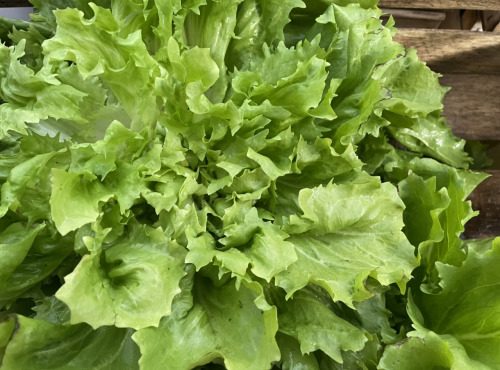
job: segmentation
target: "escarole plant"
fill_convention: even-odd
[[[30,22],[2,19],[0,54],[0,309],[0,358],[2,369],[189,369],[193,368],[262,369],[494,369],[500,367],[500,283],[500,243],[495,240],[462,241],[463,226],[474,214],[466,197],[486,176],[467,170],[472,160],[441,117],[444,89],[416,53],[393,41],[393,21],[383,24],[376,0],[97,0],[32,0],[35,10]]]

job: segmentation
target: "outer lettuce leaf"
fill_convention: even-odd
[[[427,368],[443,368],[455,370],[464,369],[470,369],[489,370],[493,368],[470,358],[462,345],[452,335],[438,335],[430,331],[422,331],[424,332],[411,333],[412,336],[403,342],[393,345],[387,347],[379,364],[379,369],[398,369],[403,367],[410,369],[421,369],[423,364]]]
[[[389,126],[388,130],[394,138],[410,150],[424,154],[458,168],[468,168],[471,161],[464,149],[465,141],[457,139],[451,132],[451,128],[444,123],[444,118],[440,117],[441,112],[437,111],[430,114],[425,118],[415,118],[409,119],[404,117],[392,116],[388,114],[396,123]],[[451,149],[443,151],[444,147]]]
[[[397,342],[404,336],[403,333],[396,333],[394,322],[394,318],[395,314],[388,309],[385,294],[381,293],[376,295],[369,299],[355,304],[356,312],[361,328],[374,336],[378,336],[385,344],[389,344]]]
[[[45,226],[39,225],[35,228],[25,229],[20,223],[16,223],[10,225],[7,229],[3,230],[0,236],[0,251],[1,261],[0,286],[2,287],[0,305],[2,307],[9,303],[19,295],[19,290],[12,289],[11,285],[19,284],[16,278],[15,273],[19,274],[19,268],[22,264],[32,246],[37,235]]]
[[[278,318],[280,326],[279,331],[295,338],[300,344],[300,349],[303,354],[307,354],[317,350],[321,350],[338,363],[343,363],[341,351],[359,351],[363,348],[367,339],[363,331],[348,322],[337,316],[326,303],[309,292],[305,290],[294,294],[293,298],[286,302],[278,303]]]
[[[88,237],[84,241],[91,254],[84,256],[73,272],[65,277],[65,284],[56,292],[56,297],[68,305],[71,311],[71,324],[85,322],[96,328],[106,325],[114,325],[118,327],[129,327],[137,329],[149,326],[157,326],[162,317],[170,315],[172,299],[180,292],[179,281],[185,275],[183,257],[185,253],[184,249],[164,235],[161,230],[132,224],[128,234],[114,245],[108,247],[102,246],[102,240],[107,232],[95,239]]]
[[[0,247],[1,259],[0,290],[0,307],[14,303],[16,298],[23,297],[27,291],[36,287],[55,272],[66,258],[72,254],[73,247],[71,238],[54,237],[53,232],[50,228],[43,225],[39,225],[28,228],[23,227],[20,223],[13,223],[0,234],[1,243]]]
[[[435,263],[440,262],[459,266],[466,257],[461,238],[465,223],[478,213],[473,212],[469,201],[465,201],[471,190],[487,176],[467,171],[459,171],[429,160],[413,160],[408,165],[409,169],[422,177],[412,174],[406,179],[399,183],[402,198],[407,208],[405,212],[405,231],[412,243],[418,247],[418,252],[426,274],[425,282],[429,284],[428,289],[434,289],[438,279]],[[433,175],[437,177],[429,177]]]
[[[296,369],[301,369],[301,368],[313,370],[319,370],[319,365],[314,355],[312,354],[302,354],[302,352],[299,344],[294,338],[284,334],[278,333],[276,338],[280,349],[281,357],[281,369],[285,370]]]
[[[378,368],[386,370],[403,368],[410,370],[416,370],[424,368],[429,369],[435,369],[439,368],[446,369],[453,369],[454,357],[449,348],[449,344],[434,333],[430,332],[424,338],[410,337],[405,342],[395,345],[387,347],[381,360]]]
[[[50,369],[138,369],[139,350],[131,338],[132,330],[113,327],[103,327],[94,331],[88,325],[59,325],[40,320],[32,319],[17,315],[9,318],[0,324],[0,354],[4,355],[0,357],[3,369],[13,369],[27,368],[37,370]],[[11,337],[7,343],[2,338]]]
[[[344,352],[342,357],[343,361],[342,363],[335,362],[335,361],[325,354],[321,352],[316,352],[316,357],[320,365],[320,369],[333,369],[337,370],[350,369],[377,369],[377,364],[379,361],[379,352],[381,348],[380,344],[376,338],[366,343],[365,347],[362,351],[354,352],[350,351]]]
[[[409,240],[413,245],[418,246],[423,242],[428,243],[443,240],[444,232],[439,220],[439,217],[450,204],[451,200],[447,192],[447,188],[436,189],[436,178],[432,177],[426,180],[412,172],[405,180],[401,181],[399,185],[401,197],[405,203],[406,207],[404,214],[405,224],[405,231]],[[435,258],[432,262],[441,259]],[[425,265],[429,264],[424,262]]]
[[[413,322],[413,326],[416,330],[408,333],[408,338],[398,343],[387,347],[379,363],[379,367],[383,369],[394,369],[399,368],[402,364],[410,369],[415,368],[420,368],[420,364],[424,363],[427,367],[448,368],[453,370],[475,368],[473,369],[488,370],[493,368],[483,363],[473,360],[469,355],[462,344],[454,337],[448,334],[437,334],[425,328],[423,325],[424,320],[421,313],[412,298],[412,294],[408,296],[408,313]]]
[[[135,333],[133,337],[140,347],[142,355],[140,362],[141,368],[156,369],[168,367],[172,369],[187,369],[208,363],[216,358],[222,358],[227,369],[259,369],[271,367],[272,362],[280,359],[278,347],[274,338],[278,327],[275,307],[259,304],[259,292],[243,285],[237,290],[231,281],[217,288],[207,279],[200,278],[195,281],[193,292],[195,304],[185,317],[176,320],[173,316],[163,319],[158,328],[144,328]],[[240,336],[243,331],[253,333],[242,342]]]
[[[374,279],[378,284],[386,286],[392,283],[398,283],[403,289],[417,263],[413,255],[413,249],[401,231],[403,206],[394,187],[375,178],[361,177],[358,183],[330,184],[325,187],[300,190],[298,200],[303,216],[290,216],[290,225],[284,229],[293,235],[287,240],[295,246],[298,260],[276,278],[276,284],[284,288],[288,293],[288,297],[311,282],[325,288],[335,301],[341,301],[352,307],[354,301],[362,301],[372,296],[373,292],[369,290],[366,279]],[[378,207],[383,202],[384,208]]]
[[[433,295],[421,293],[415,295],[415,303],[422,314],[416,323],[436,333],[451,335],[462,345],[470,359],[474,360],[492,368],[497,368],[500,363],[500,359],[498,351],[500,323],[495,313],[500,304],[499,298],[498,267],[500,255],[500,244],[498,238],[492,242],[491,250],[477,251],[473,248],[469,248],[467,259],[458,267],[438,263],[437,267],[441,280],[442,291]]]
[[[441,87],[438,81],[439,75],[430,72],[427,66],[418,60],[415,50],[409,50],[404,57],[396,59],[376,71],[374,78],[383,86],[390,91],[391,99],[387,99],[377,104],[376,114],[391,123],[388,127],[388,131],[393,137],[404,145],[410,150],[428,155],[454,167],[467,168],[471,161],[464,149],[465,141],[457,138],[452,134],[450,127],[444,124],[444,119],[440,117],[442,110],[442,100],[447,89]]]
[[[72,137],[93,140],[101,135],[104,130],[100,126],[107,127],[112,120],[107,116],[111,113],[115,114],[113,120],[123,115],[114,104],[105,105],[106,93],[99,81],[95,78],[84,79],[79,74],[76,67],[58,63],[53,66],[47,64],[38,66],[42,62],[38,59],[30,63],[38,63],[34,71],[24,64],[28,62],[25,47],[30,46],[24,38],[20,38],[16,46],[8,48],[3,45],[0,55],[1,64],[7,75],[1,82],[2,90],[2,99],[7,103],[1,105],[0,118],[2,123],[1,136],[8,136],[13,132],[24,134],[31,130],[43,136],[48,134],[53,137],[57,135],[65,139]],[[15,34],[11,37],[21,37]]]
[[[50,196],[51,188],[51,184],[49,175],[51,170],[66,166],[68,156],[64,153],[50,152],[42,154],[36,154],[27,160],[23,161],[23,159],[18,157],[20,164],[14,166],[9,173],[5,183],[1,186],[1,193],[2,197],[1,204],[2,214],[4,214],[9,210],[26,216],[30,222],[48,219],[51,213],[50,206],[46,201]]]

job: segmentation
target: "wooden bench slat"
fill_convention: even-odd
[[[451,91],[446,94],[444,101],[444,114],[447,118],[447,122],[452,128],[453,133],[462,138],[472,140],[500,140],[500,75],[453,74],[446,74],[440,79],[441,85],[453,87]]]
[[[500,10],[500,2],[497,0],[470,0],[466,1],[462,0],[394,0],[381,0],[379,4],[380,7],[408,8],[437,9],[463,9],[486,10]]]
[[[463,73],[486,74],[500,74],[500,33],[490,33],[454,30],[416,29],[399,29],[394,39],[407,47],[416,49],[421,60],[426,61],[430,68],[441,73]]]
[[[465,225],[465,236],[470,239],[473,238],[480,238],[496,236],[500,235],[500,170],[485,171],[492,175],[477,187],[473,192],[469,198],[471,200],[473,209],[480,212],[479,216],[475,217]]]

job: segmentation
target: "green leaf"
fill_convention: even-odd
[[[493,368],[470,358],[463,345],[455,338],[452,335],[444,334],[439,335],[423,327],[423,318],[421,313],[415,304],[411,294],[409,294],[407,308],[408,314],[413,322],[413,326],[416,330],[408,333],[408,338],[386,348],[386,351],[380,361],[380,365],[385,365],[387,369],[398,368],[400,363],[405,363],[409,368],[413,368],[421,360],[431,366],[435,364],[450,364],[443,367],[455,370],[472,368],[483,370],[489,370]],[[418,356],[422,354],[422,359]]]
[[[428,288],[432,290],[438,279],[435,263],[440,262],[459,266],[466,257],[461,238],[466,222],[478,213],[472,211],[470,202],[465,200],[469,193],[486,176],[466,171],[458,171],[432,161],[414,161],[410,162],[409,167],[423,178],[413,174],[399,184],[401,191],[401,197],[407,207],[405,211],[405,230],[410,240],[418,249],[419,256],[426,275],[426,283],[430,284]],[[431,174],[435,174],[437,177],[426,178]],[[437,165],[437,169],[430,168]]]
[[[50,179],[51,169],[67,168],[68,156],[64,151],[57,153],[58,145],[53,143],[50,139],[38,137],[27,137],[22,141],[20,151],[17,155],[17,159],[1,189],[1,204],[5,211],[9,209],[14,212],[25,217],[31,222],[50,219],[51,211],[48,202],[50,195],[52,185]]]
[[[23,227],[14,233],[15,229],[19,227],[18,224],[14,224],[4,231],[6,237],[8,237],[8,243],[3,245],[5,253],[5,262],[9,263],[8,267],[3,267],[4,274],[0,280],[0,306],[13,302],[16,298],[25,296],[29,293],[30,289],[36,287],[54,274],[66,258],[70,256],[73,252],[73,240],[72,236],[63,237],[54,235],[54,228],[39,225],[26,231]],[[22,240],[16,241],[17,237]]]
[[[87,1],[81,0],[31,0],[30,2],[32,3],[35,9],[35,14],[32,15],[36,22],[43,22],[55,30],[56,26],[56,19],[53,13],[54,10],[58,9],[66,8],[66,7],[79,9],[84,13],[86,18],[91,18],[93,12]],[[110,3],[110,0],[97,0],[93,2],[102,7],[109,7]]]
[[[380,344],[376,336],[368,341],[363,349],[363,350],[355,352],[351,351],[343,352],[342,355],[343,363],[338,363],[322,352],[316,352],[316,357],[320,365],[320,369],[330,369],[334,370],[353,369],[374,370],[378,368],[377,366],[379,361],[379,352],[381,348]]]
[[[500,321],[495,313],[500,305],[500,287],[497,267],[500,260],[500,244],[498,238],[492,242],[492,249],[479,252],[472,248],[469,249],[467,258],[460,267],[437,263],[442,291],[433,295],[422,293],[415,295],[415,302],[421,312],[423,320],[422,325],[438,334],[448,334],[453,336],[465,349],[470,358],[493,368],[499,367],[500,361],[500,356],[497,349],[500,344]]]
[[[276,338],[280,349],[281,355],[281,369],[286,370],[306,369],[311,370],[319,370],[319,366],[317,361],[313,354],[303,354],[301,350],[300,345],[293,337],[278,332]]]
[[[311,282],[325,288],[335,301],[341,301],[352,307],[354,301],[362,301],[374,295],[367,287],[366,279],[373,279],[383,286],[396,282],[403,291],[416,263],[413,253],[413,248],[401,231],[403,225],[402,214],[404,207],[394,187],[387,183],[381,183],[377,178],[363,177],[358,183],[344,184],[330,184],[324,187],[300,190],[298,201],[304,215],[290,217],[290,224],[284,229],[292,236],[287,240],[295,246],[298,260],[276,278],[276,284],[286,290],[289,296]],[[383,209],[378,206],[384,204]]]
[[[439,85],[437,74],[431,72],[424,62],[418,61],[416,50],[410,48],[405,55],[395,59],[388,64],[377,70],[374,77],[386,88],[391,92],[393,99],[386,100],[382,102],[384,108],[401,115],[411,117],[419,114],[424,116],[433,112],[443,110],[442,100],[447,89]]]
[[[185,19],[183,35],[188,46],[204,48],[210,48],[210,54],[218,67],[219,77],[219,81],[208,94],[209,99],[214,102],[221,102],[224,98],[227,87],[227,68],[225,62],[226,53],[234,31],[236,23],[236,16],[238,9],[238,5],[244,0],[222,0],[207,2],[203,0],[203,6],[199,8],[198,12],[189,12]]]
[[[242,69],[252,62],[263,57],[262,48],[262,44],[275,45],[280,41],[284,41],[284,28],[290,21],[290,14],[292,10],[297,7],[305,7],[305,4],[300,0],[271,0],[269,1],[245,1],[240,5],[240,9],[237,14],[237,20],[234,33],[236,37],[231,40],[226,58],[226,63],[231,67]]]
[[[31,248],[36,237],[44,227],[44,225],[38,225],[37,227],[25,229],[21,223],[16,223],[10,225],[7,229],[3,230],[0,235],[0,285],[1,289],[0,300],[0,308],[11,302],[30,287],[22,278],[28,277],[21,273],[23,269],[23,263]],[[25,286],[18,287],[21,283]]]
[[[109,10],[90,3],[95,16],[90,20],[86,20],[83,14],[74,9],[57,10],[54,12],[58,26],[54,37],[46,41],[43,46],[46,57],[52,61],[60,61],[69,60],[76,63],[79,71],[84,77],[93,76],[100,76],[125,109],[131,120],[132,128],[138,131],[144,127],[151,128],[158,116],[159,111],[154,94],[154,84],[152,76],[159,77],[161,73],[160,68],[148,52],[139,32],[121,35],[119,25]]]
[[[257,276],[269,281],[297,260],[293,245],[285,240],[288,235],[284,233],[276,227],[271,227],[264,224],[260,231],[253,234],[251,243],[240,249],[232,248],[223,251],[216,248],[213,238],[206,234],[196,238],[190,237],[188,245],[189,251],[186,258],[186,263],[193,263],[198,270],[213,261],[217,261],[221,266],[237,276],[242,277],[246,274],[247,268],[250,266],[251,271]],[[241,236],[241,231],[236,234]]]
[[[308,179],[327,180],[344,173],[354,170],[360,170],[364,164],[361,161],[356,155],[354,148],[349,145],[343,153],[337,153],[333,147],[331,139],[322,139],[318,138],[312,143],[308,143],[301,138],[297,146],[297,153],[296,164],[297,168],[300,172],[301,176]]]
[[[56,294],[56,297],[68,305],[71,310],[71,324],[85,322],[96,328],[106,325],[114,325],[118,327],[129,327],[137,329],[149,326],[158,326],[161,318],[170,314],[172,300],[180,292],[179,281],[186,273],[184,269],[184,249],[164,235],[161,230],[144,226],[130,225],[131,229],[127,235],[112,246],[101,246],[102,240],[107,232],[95,239],[88,237],[84,241],[91,253],[84,256],[73,272],[65,277],[65,283]]]
[[[341,353],[344,351],[359,351],[363,348],[367,339],[363,331],[339,317],[327,306],[306,291],[299,291],[294,294],[293,298],[278,305],[278,318],[280,326],[279,330],[283,333],[296,338],[300,344],[300,351],[305,354],[318,350],[322,350],[331,358],[337,362],[342,363],[343,361]]]
[[[397,334],[393,327],[394,315],[388,308],[386,304],[386,298],[385,294],[377,294],[369,299],[355,304],[357,316],[362,328],[368,333],[378,335],[386,345],[396,342],[400,339],[401,334]]]
[[[55,370],[70,369],[128,369],[138,369],[137,362],[140,354],[136,344],[131,340],[132,330],[112,327],[103,327],[93,331],[89,326],[83,324],[74,326],[58,325],[17,315],[0,324],[0,338],[10,334],[10,338],[6,346],[2,361],[2,368],[7,370],[24,369],[42,370],[51,368]],[[4,341],[0,339],[0,346]]]
[[[409,149],[435,158],[449,165],[460,168],[467,168],[472,161],[464,149],[465,141],[457,138],[452,134],[450,127],[445,124],[444,118],[440,117],[443,109],[442,103],[444,95],[448,89],[441,87],[438,80],[439,75],[432,73],[424,63],[418,60],[415,50],[410,49],[405,56],[396,59],[377,70],[374,77],[383,86],[390,91],[391,99],[386,99],[378,104],[378,115],[392,124],[387,128],[391,135]]]
[[[98,181],[89,179],[85,176],[73,173],[69,173],[58,169],[52,169],[52,192],[50,200],[52,218],[59,232],[64,235],[83,226],[84,225],[96,221],[99,215],[99,202],[105,202],[111,198],[113,194],[106,190],[102,184]]]
[[[446,188],[436,189],[436,178],[432,177],[426,180],[412,172],[407,178],[399,183],[400,195],[406,207],[404,212],[405,232],[409,240],[413,245],[418,246],[424,242],[428,243],[441,241],[444,236],[444,232],[440,222],[439,217],[450,204],[451,200],[449,196]],[[429,263],[424,261],[424,266]],[[440,259],[435,258],[433,262]]]
[[[310,109],[317,108],[321,103],[326,83],[327,74],[326,69],[327,65],[325,61],[319,58],[315,54],[318,50],[317,39],[311,43],[307,42],[298,44],[296,49],[288,49],[282,42],[274,50],[264,47],[264,58],[261,63],[251,66],[251,70],[235,73],[232,84],[235,92],[246,95],[254,102],[259,104],[268,99],[272,105],[282,107],[290,112],[299,116],[310,114]]]
[[[457,367],[453,367],[454,359],[447,342],[442,340],[439,336],[434,333],[430,332],[423,338],[411,337],[400,343],[389,346],[385,349],[384,354],[379,364],[379,369],[387,370],[406,369],[410,370],[431,369],[454,369]]]
[[[213,286],[208,279],[198,278],[195,282],[193,293],[195,304],[184,319],[176,319],[172,316],[162,320],[158,328],[144,328],[135,333],[133,337],[138,344],[142,354],[140,361],[141,368],[156,369],[168,367],[170,369],[185,369],[208,363],[216,358],[222,358],[226,368],[230,370],[271,368],[272,362],[280,359],[278,347],[274,338],[278,327],[275,307],[258,307],[255,302],[259,294],[242,284],[237,291],[231,281],[220,287]],[[239,340],[241,332],[248,333],[245,341]]]

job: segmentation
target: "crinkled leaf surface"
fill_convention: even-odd
[[[71,310],[71,323],[85,322],[96,328],[105,325],[114,325],[118,327],[129,327],[137,329],[149,326],[157,326],[161,318],[170,314],[172,298],[180,292],[179,281],[185,275],[183,259],[184,249],[164,235],[160,230],[147,227],[132,226],[132,230],[120,241],[109,247],[103,246],[100,240],[87,237],[85,242],[91,253],[84,256],[73,272],[65,277],[65,283],[55,296],[68,305]],[[87,314],[91,306],[92,315]]]
[[[286,303],[278,304],[278,317],[280,325],[280,331],[288,335],[296,338],[300,344],[300,349],[302,353],[306,354],[317,350],[321,350],[338,363],[343,363],[341,351],[357,351],[362,350],[367,339],[363,331],[334,314],[332,310],[320,300],[306,291],[301,291],[294,294],[293,299],[288,300]]]
[[[403,343],[390,346],[385,350],[384,355],[379,364],[379,368],[384,370],[395,369],[413,369],[432,368],[453,369],[453,356],[447,343],[439,338],[440,337],[430,331],[424,338],[410,337]]]
[[[440,334],[452,335],[465,349],[470,358],[493,368],[498,367],[500,362],[499,354],[497,350],[500,338],[499,333],[500,328],[497,313],[500,304],[499,295],[498,271],[497,267],[500,256],[500,244],[498,238],[492,242],[491,249],[479,252],[469,247],[468,257],[460,267],[438,263],[437,267],[441,280],[442,291],[433,295],[421,293],[415,296],[415,302],[420,310],[423,319],[420,324],[426,328]]]
[[[311,282],[325,288],[335,300],[341,301],[352,307],[353,301],[362,301],[374,294],[366,288],[366,279],[371,278],[376,280],[382,285],[397,283],[403,286],[410,277],[412,269],[416,266],[413,249],[401,231],[403,206],[394,187],[386,183],[381,184],[378,179],[366,177],[360,183],[342,184],[332,184],[322,187],[300,190],[298,201],[304,215],[291,217],[290,225],[286,230],[292,234],[289,240],[295,247],[299,259],[276,278],[277,285],[283,287],[289,295]],[[383,202],[384,208],[378,207]]]
[[[415,172],[399,183],[401,197],[407,207],[404,214],[405,232],[411,242],[417,247],[421,259],[420,263],[425,269],[426,276],[425,280],[431,290],[438,280],[435,263],[439,262],[459,266],[466,257],[461,236],[466,222],[475,215],[472,209],[470,202],[465,200],[469,193],[481,181],[487,176],[469,171],[459,171],[440,165],[433,161],[417,161],[413,160],[408,167]]]
[[[274,338],[278,325],[275,307],[263,306],[256,303],[259,293],[243,285],[237,290],[231,281],[217,288],[207,279],[197,279],[193,287],[194,305],[185,317],[178,319],[173,316],[163,319],[158,328],[147,328],[139,330],[133,337],[140,347],[142,355],[140,362],[142,368],[159,369],[167,367],[174,369],[186,369],[205,364],[217,358],[222,358],[227,369],[260,369],[270,367],[272,362],[280,359],[278,347]],[[253,333],[242,341],[240,336],[242,332]]]

